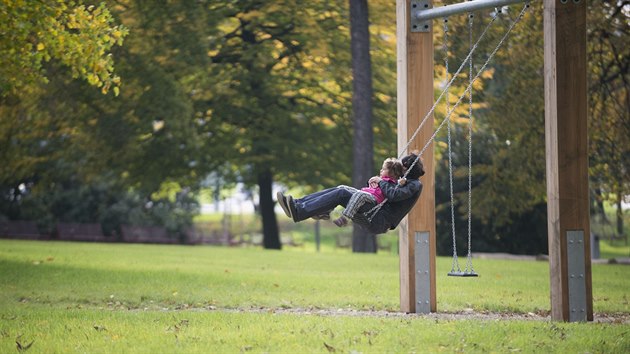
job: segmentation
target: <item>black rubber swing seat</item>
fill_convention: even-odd
[[[476,277],[480,276],[475,272],[473,271],[467,272],[460,272],[452,271],[448,273],[448,276],[467,277]]]

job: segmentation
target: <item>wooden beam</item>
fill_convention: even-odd
[[[547,162],[548,236],[550,263],[550,277],[552,320],[569,321],[572,317],[570,306],[570,298],[584,298],[586,306],[586,320],[593,321],[590,240],[588,174],[587,118],[586,43],[586,1],[544,0],[545,121]],[[570,293],[569,257],[583,257],[583,259],[570,259],[575,263],[583,264],[585,288],[584,294]],[[567,247],[567,236],[569,232],[582,232],[584,237],[583,254],[572,254]]]
[[[434,102],[433,87],[434,72],[433,67],[433,30],[421,33],[411,33],[410,28],[410,0],[397,0],[397,92],[398,146],[400,151],[407,143]],[[414,257],[415,249],[414,242],[416,232],[429,232],[430,262],[429,278],[430,282],[430,310],[434,313],[437,309],[436,303],[435,270],[436,243],[435,224],[435,179],[433,143],[423,153],[423,158],[426,174],[421,178],[423,189],[421,196],[415,207],[401,223],[399,232],[400,278],[400,299],[402,312],[416,312],[415,293],[415,266]],[[420,132],[409,147],[410,151],[421,150],[431,136],[434,129],[433,116],[430,116]]]

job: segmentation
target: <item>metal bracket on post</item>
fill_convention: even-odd
[[[586,304],[586,290],[585,267],[585,257],[584,234],[584,230],[575,230],[571,231],[567,231],[567,258],[568,280],[569,304],[569,322],[583,321],[587,321]]]
[[[430,297],[431,293],[430,274],[430,260],[429,237],[429,232],[415,232],[415,279],[416,313],[430,313],[431,311]]]
[[[410,22],[410,26],[411,32],[430,32],[432,24],[432,20],[425,20],[421,21],[417,20],[415,14],[419,11],[423,10],[427,10],[431,8],[431,4],[429,0],[411,0]]]

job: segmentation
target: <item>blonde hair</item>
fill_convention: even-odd
[[[397,159],[392,157],[387,159],[383,162],[383,166],[387,168],[388,169],[391,176],[395,178],[399,178],[404,175],[403,174],[403,166],[401,162]]]

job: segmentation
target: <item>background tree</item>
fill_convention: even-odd
[[[345,60],[334,51],[340,42],[339,37],[333,35],[340,25],[340,12],[338,3],[309,3],[250,1],[213,6],[212,10],[221,13],[223,19],[216,36],[211,39],[210,57],[212,62],[208,67],[206,86],[203,90],[205,97],[199,97],[196,104],[197,110],[208,113],[203,118],[208,122],[218,122],[233,133],[233,150],[227,157],[242,177],[245,184],[258,186],[265,248],[281,248],[272,195],[272,186],[275,179],[284,183],[307,185],[327,183],[323,178],[337,179],[338,175],[349,170],[342,161],[347,161],[345,147],[337,143],[346,135],[345,102],[348,90],[339,83],[345,83],[349,71],[331,63]]]
[[[602,222],[608,223],[603,208],[603,202],[608,201],[616,206],[616,233],[622,236],[624,227],[622,203],[624,196],[630,195],[630,121],[630,49],[626,43],[630,33],[628,26],[630,1],[621,1],[617,2],[607,2],[589,3],[588,19],[589,27],[587,32],[589,75],[589,157],[591,190],[596,202],[592,211],[603,216]]]
[[[112,0],[98,7],[72,6],[60,1],[0,3],[0,24],[10,29],[0,40],[0,218],[38,220],[45,229],[60,221],[100,222],[112,235],[123,224],[166,226],[175,236],[189,226],[199,206],[194,199],[211,173],[221,184],[245,183],[248,189],[258,192],[265,234],[265,248],[280,248],[271,188],[299,188],[305,192],[351,182],[353,154],[349,141],[355,138],[352,105],[350,1],[308,3],[249,1],[221,3],[210,1],[152,2],[129,0]],[[542,9],[533,5],[531,12],[515,30],[476,85],[473,144],[473,231],[475,250],[539,253],[546,251],[546,223],[542,72]],[[628,194],[628,80],[626,39],[627,1],[615,3],[593,3],[589,12],[590,152],[593,193],[620,206],[622,196]],[[377,162],[396,153],[396,109],[395,10],[390,1],[370,1],[369,39],[370,43],[373,153],[367,153],[363,142],[361,156]],[[462,105],[454,117],[454,153],[458,248],[465,247],[467,204],[467,109]],[[436,141],[439,252],[450,253],[450,217],[445,135],[443,131]],[[514,6],[492,27],[475,56],[476,69],[484,62],[518,8]],[[468,52],[468,35],[451,36],[450,62],[459,64]],[[466,15],[449,19],[452,33],[468,33]],[[475,15],[475,34],[479,34],[490,18],[482,12]],[[453,89],[452,100],[462,93],[468,79],[464,73]],[[436,41],[436,72],[443,73],[440,39]],[[436,112],[436,120],[443,118],[443,106]],[[120,92],[118,96],[101,94],[107,90]],[[110,64],[116,57],[116,76]],[[116,46],[125,36],[125,47]],[[85,38],[98,38],[93,44]]]
[[[0,184],[6,184],[8,179],[23,177],[33,165],[44,158],[42,150],[51,150],[47,140],[38,141],[39,147],[29,145],[35,135],[46,133],[39,130],[48,123],[41,121],[34,107],[38,104],[39,96],[43,91],[38,84],[47,82],[51,67],[61,67],[70,72],[73,78],[80,77],[86,80],[92,85],[101,87],[101,91],[106,93],[112,86],[116,92],[121,79],[113,73],[113,57],[108,51],[116,44],[120,45],[128,31],[124,26],[114,26],[112,17],[108,9],[102,5],[98,7],[78,5],[72,8],[63,1],[56,1],[33,3],[22,1],[2,1],[0,15],[0,27],[6,30],[0,40],[0,112],[3,118],[0,122],[0,143],[3,147],[0,156],[4,162],[0,175]],[[51,118],[64,125],[60,117]],[[50,64],[47,71],[46,63]]]
[[[197,203],[182,202],[182,197],[190,194],[187,189],[172,190],[170,181],[189,181],[194,172],[189,167],[197,162],[190,155],[194,145],[194,130],[188,129],[192,110],[186,107],[186,101],[177,82],[167,75],[163,67],[152,60],[141,31],[133,31],[127,44],[131,49],[120,49],[115,52],[118,59],[118,73],[123,76],[126,86],[119,97],[106,96],[86,88],[87,83],[73,79],[75,70],[57,60],[52,60],[44,66],[48,78],[28,84],[28,95],[25,90],[6,98],[0,108],[4,112],[0,130],[7,148],[1,157],[8,167],[1,184],[10,197],[3,200],[2,213],[13,219],[22,218],[39,220],[43,229],[50,229],[55,221],[101,222],[108,234],[124,223],[139,224],[161,224],[176,232],[189,225]],[[100,24],[104,21],[94,16],[85,20],[90,25]],[[127,20],[119,5],[113,4],[116,14]],[[90,51],[87,41],[82,37],[82,50]],[[169,215],[163,212],[165,206],[173,212]],[[70,35],[76,35],[78,31],[74,27]],[[68,55],[82,55],[68,51]],[[85,9],[96,13],[97,9]],[[180,217],[182,209],[186,217]]]
[[[544,118],[542,9],[534,6],[514,29],[474,87],[472,179],[472,234],[474,250],[520,253],[541,253],[546,251],[546,232]],[[454,128],[452,141],[454,174],[455,228],[459,253],[464,254],[467,246],[468,228],[467,220],[468,212],[468,106],[463,102],[453,116]],[[446,135],[446,131],[440,133],[436,146],[436,157],[439,161],[436,167],[436,204],[438,235],[438,253],[451,254],[452,243]],[[512,6],[497,19],[473,56],[473,76],[481,67],[520,10],[520,6]],[[451,75],[456,70],[469,52],[468,16],[449,17]],[[487,12],[476,13],[473,22],[473,42],[491,20]],[[449,96],[453,105],[468,84],[468,73],[465,69]],[[441,40],[436,40],[436,61],[442,67],[443,57]],[[436,119],[441,122],[445,109],[443,105],[437,110]]]
[[[547,252],[546,204],[544,138],[543,47],[542,10],[541,6],[532,6],[529,12],[514,30],[482,76],[474,94],[475,100],[473,146],[473,246],[476,250],[534,254]],[[628,195],[627,152],[623,151],[628,144],[628,79],[625,47],[620,44],[627,35],[627,12],[622,11],[627,2],[612,4],[598,2],[589,5],[589,85],[591,92],[589,99],[589,134],[591,189],[595,189],[591,195],[601,195],[616,203],[619,195]],[[454,150],[456,213],[457,242],[460,254],[465,251],[467,232],[467,150],[464,113],[460,111],[456,116]],[[445,137],[442,132],[436,146],[436,158],[441,159],[437,166],[436,177],[436,193],[438,232],[438,252],[449,255],[452,247],[448,182],[448,162],[444,159]],[[477,70],[486,58],[520,8],[512,5],[491,29],[474,56]],[[450,66],[457,68],[469,50],[466,35],[451,36],[451,58],[458,64]],[[467,19],[462,16],[448,19],[451,33],[467,33]],[[476,37],[489,20],[487,13],[476,13],[474,20]],[[436,40],[436,63],[441,63],[441,40]],[[467,83],[467,77],[462,77],[462,81],[454,88],[456,96],[461,93],[461,87]],[[443,107],[438,110],[436,119],[441,120]]]
[[[73,171],[77,171],[84,158],[81,154],[73,153],[71,141],[77,132],[68,116],[73,117],[71,110],[59,109],[64,103],[45,99],[47,92],[43,85],[63,71],[69,79],[82,78],[84,83],[101,88],[101,93],[107,93],[111,88],[117,95],[121,81],[114,73],[112,50],[122,42],[128,31],[125,27],[114,24],[113,16],[105,6],[84,6],[80,2],[70,3],[63,1],[32,2],[22,1],[3,1],[0,5],[0,26],[3,30],[3,35],[0,39],[0,132],[0,189],[3,195],[0,212],[4,217],[38,219],[43,224],[48,224],[51,218],[48,209],[57,186],[72,179]]]
[[[374,174],[373,149],[372,98],[373,94],[372,85],[372,75],[370,53],[369,13],[367,0],[350,0],[350,21],[352,64],[352,72],[353,92],[352,97],[353,119],[353,152],[352,156],[353,168],[352,179],[354,187],[359,188],[364,187],[368,179]],[[377,252],[376,236],[368,233],[359,227],[353,227],[353,233],[352,248],[353,252]]]

